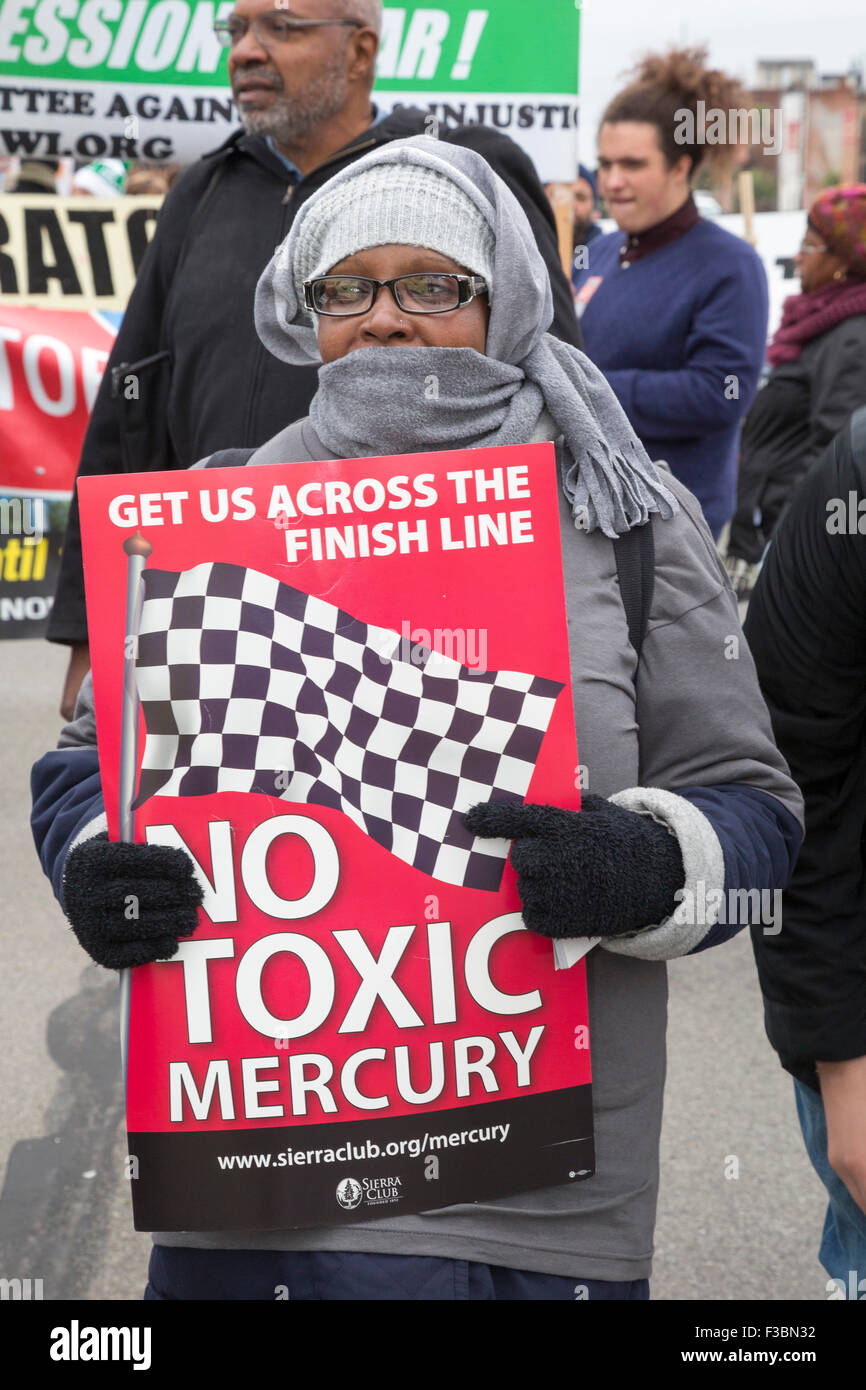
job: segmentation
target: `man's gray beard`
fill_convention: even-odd
[[[247,134],[270,136],[278,146],[290,148],[302,142],[319,126],[339,112],[345,104],[348,84],[343,66],[341,62],[329,72],[323,74],[298,97],[279,95],[267,111],[238,113]]]

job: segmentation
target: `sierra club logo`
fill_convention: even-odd
[[[365,1178],[360,1181],[351,1177],[343,1178],[336,1188],[336,1199],[340,1206],[347,1210],[354,1210],[364,1201],[367,1205],[374,1206],[389,1204],[399,1201],[402,1196],[402,1180],[398,1175],[379,1178]]]
[[[363,1190],[361,1185],[355,1178],[347,1177],[340,1181],[336,1189],[336,1199],[340,1206],[347,1210],[353,1210],[359,1206],[363,1197]]]

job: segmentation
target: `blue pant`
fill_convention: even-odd
[[[444,1258],[331,1252],[210,1250],[154,1245],[150,1261],[149,1280],[144,1296],[145,1300],[396,1301],[539,1300],[547,1301],[648,1300],[649,1288],[647,1279],[621,1283],[542,1274]]]
[[[820,1262],[833,1279],[839,1281],[846,1298],[866,1299],[866,1215],[854,1201],[841,1179],[830,1166],[827,1155],[827,1128],[821,1094],[795,1080],[795,1092],[800,1123],[809,1157],[830,1197],[819,1254]]]

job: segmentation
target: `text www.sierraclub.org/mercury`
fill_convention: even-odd
[[[264,1168],[350,1162],[404,1154],[416,1158],[425,1153],[469,1144],[506,1141],[511,1125],[507,1123],[456,1131],[449,1134],[430,1135],[427,1131],[422,1137],[389,1142],[383,1146],[369,1140],[357,1144],[347,1143],[335,1148],[312,1149],[308,1150],[289,1148],[278,1153],[235,1154],[218,1156],[217,1161],[222,1169]]]

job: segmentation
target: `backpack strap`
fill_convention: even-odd
[[[622,535],[613,543],[621,596],[627,619],[629,639],[639,659],[648,623],[654,589],[654,543],[651,520],[642,526],[633,528]]]
[[[642,526],[633,528],[617,538],[613,543],[620,593],[627,620],[629,639],[639,659],[653,599],[655,575],[655,554],[651,520]],[[554,440],[559,477],[563,485],[569,460],[563,437]]]
[[[209,457],[203,466],[207,468],[226,467],[236,467],[245,466],[249,461],[251,457],[257,450],[258,446],[249,447],[224,449],[216,452]]]

